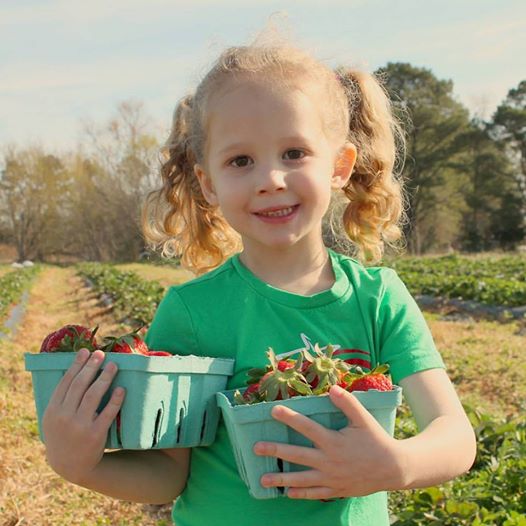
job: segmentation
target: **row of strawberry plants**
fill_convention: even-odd
[[[517,255],[507,256],[501,256],[497,255],[476,257],[464,256],[454,254],[437,257],[422,256],[397,258],[392,261],[389,260],[389,265],[406,271],[421,272],[428,272],[440,274],[453,273],[460,273],[464,275],[469,275],[480,278],[486,278],[491,277],[515,280],[520,281],[526,281],[526,256]]]
[[[17,304],[20,300],[24,291],[28,289],[31,283],[39,270],[39,266],[37,266],[14,270],[9,272],[0,277],[0,320],[4,320],[11,306]]]
[[[392,526],[416,526],[432,524],[439,524],[445,526],[526,526],[526,447],[526,416],[521,416],[515,419],[499,420],[471,409],[467,407],[467,411],[477,436],[477,458],[469,473],[450,482],[439,486],[390,494],[390,503],[394,521]],[[414,434],[414,424],[406,418],[406,429],[401,432],[408,435]],[[398,428],[404,428],[404,418],[399,418]]]
[[[500,305],[508,307],[514,307],[526,305],[526,258],[518,256],[482,259],[476,259],[458,256],[446,256],[434,258],[403,258],[386,263],[396,270],[413,295],[427,295],[470,300],[492,305]]]
[[[108,264],[92,263],[82,263],[76,266],[80,275],[90,280],[96,290],[100,295],[104,294],[108,296],[111,301],[114,313],[121,320],[125,319],[129,322],[136,325],[144,325],[150,323],[157,307],[164,293],[164,287],[156,281],[148,281],[141,278],[138,274],[128,271],[121,271]]]

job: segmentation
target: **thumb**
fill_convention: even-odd
[[[348,420],[349,427],[358,427],[367,428],[380,426],[376,420],[353,394],[345,390],[338,386],[332,386],[329,392],[330,397],[333,404],[344,413]]]

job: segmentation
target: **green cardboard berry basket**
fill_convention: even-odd
[[[201,446],[208,446],[214,441],[220,413],[215,398],[216,392],[226,388],[228,377],[233,374],[234,360],[192,356],[146,356],[135,354],[107,353],[99,371],[110,361],[118,365],[118,371],[98,410],[100,412],[109,400],[113,389],[118,386],[125,387],[126,395],[119,415],[120,423],[116,419],[109,430],[106,447],[112,449],[154,449]],[[32,381],[41,441],[45,442],[41,426],[43,414],[57,385],[76,357],[76,353],[25,353],[25,368],[32,373]]]
[[[274,457],[256,455],[253,451],[254,444],[259,441],[270,441],[312,447],[312,443],[304,436],[282,423],[272,418],[271,411],[274,406],[283,405],[309,417],[323,426],[335,430],[341,429],[347,425],[347,419],[343,413],[332,404],[328,395],[316,396],[300,396],[285,400],[245,405],[233,405],[234,394],[235,390],[217,392],[217,401],[222,413],[233,450],[240,476],[248,487],[250,494],[257,499],[268,499],[286,495],[286,488],[264,488],[259,481],[264,473],[300,471],[310,468],[280,460]],[[396,385],[393,390],[383,392],[375,390],[364,392],[352,392],[356,397],[375,418],[388,433],[393,436],[397,408],[402,401],[402,389]]]

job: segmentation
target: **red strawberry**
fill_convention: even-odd
[[[353,380],[347,388],[348,391],[366,391],[371,390],[386,391],[390,391],[394,388],[391,379],[384,374],[388,368],[387,364],[377,367],[368,373],[358,378]]]
[[[249,404],[256,403],[262,401],[262,400],[258,392],[259,388],[259,383],[251,383],[242,394],[239,390],[235,391],[234,395],[234,399],[236,403],[241,405],[245,404]]]
[[[287,359],[289,360],[279,360],[277,364],[277,368],[281,371],[284,371],[293,368],[295,364],[294,360]]]
[[[164,351],[148,351],[148,355],[151,356],[172,356],[172,354],[168,352]]]
[[[251,393],[257,392],[259,387],[259,384],[255,383],[257,384],[252,384],[248,386],[243,394],[244,399],[249,397]]]
[[[246,382],[248,385],[256,383],[259,384],[264,376],[269,372],[273,370],[272,365],[268,365],[263,368],[253,368],[248,370],[247,374],[249,378]],[[277,369],[280,371],[284,371],[288,369],[293,368],[295,364],[295,360],[291,359],[286,359],[284,360],[279,360],[277,363]]]
[[[139,329],[132,332],[119,337],[109,336],[105,337],[102,344],[101,349],[105,352],[149,355],[149,349],[144,341],[138,333]]]
[[[323,352],[317,343],[314,347],[315,356],[313,357],[305,350],[303,354],[306,360],[302,369],[307,381],[313,389],[315,394],[322,394],[328,391],[332,385],[338,384],[344,375],[349,371],[350,367],[343,360],[333,357],[334,348],[329,344]]]
[[[333,352],[333,358],[337,356],[339,358],[351,354],[358,354],[363,355],[363,358],[354,357],[350,358],[342,358],[346,363],[353,366],[358,366],[367,369],[371,369],[371,364],[369,358],[370,355],[369,352],[359,349],[349,348],[351,349],[339,349]]]
[[[271,347],[267,353],[270,363],[270,370],[260,379],[258,392],[263,401],[270,401],[286,399],[294,396],[312,394],[311,389],[305,378],[301,372],[303,361],[302,354],[299,358],[292,366],[282,364],[283,369],[281,369],[278,361]],[[280,362],[288,362],[285,359]]]
[[[243,399],[248,403],[252,403],[256,401],[260,401],[259,395],[258,392],[259,388],[259,384],[257,382],[256,384],[252,384],[247,387],[243,393]]]
[[[348,381],[347,382],[344,376],[336,385],[342,388],[347,390],[350,384]]]
[[[95,336],[98,326],[94,330],[81,325],[77,325],[69,324],[49,334],[42,342],[40,352],[77,352],[82,348],[86,348],[92,351],[96,350],[98,346]]]

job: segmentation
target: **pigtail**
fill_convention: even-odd
[[[395,175],[395,165],[398,153],[404,149],[404,137],[400,127],[393,115],[389,99],[383,88],[375,77],[365,72],[340,68],[335,72],[347,95],[349,111],[349,123],[348,140],[357,147],[357,158],[354,170],[349,181],[343,189],[348,202],[343,213],[343,226],[347,234],[358,250],[358,258],[368,263],[375,263],[381,260],[386,245],[395,247],[402,236],[400,225],[404,217],[404,200],[401,180]]]
[[[194,172],[194,166],[197,161],[191,142],[191,122],[193,106],[193,96],[189,95],[182,99],[175,110],[171,132],[161,152],[164,161],[161,167],[162,187],[148,194],[142,212],[142,224],[144,236],[151,247],[155,249],[160,248],[163,256],[180,258],[182,266],[197,274],[201,274],[221,264],[225,258],[224,251],[233,252],[238,243],[230,228],[217,208],[212,206],[206,201]]]

